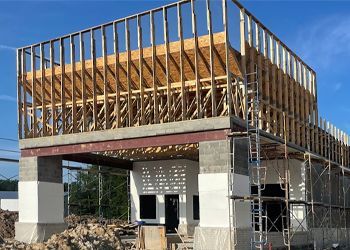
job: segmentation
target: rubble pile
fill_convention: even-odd
[[[4,243],[0,244],[0,249],[23,249],[27,250],[56,249],[68,250],[83,249],[89,250],[90,249],[125,249],[121,242],[119,235],[118,227],[114,225],[113,226],[94,224],[80,224],[74,228],[68,229],[61,233],[53,235],[48,241],[44,243],[26,244],[22,243],[12,240],[6,240]]]
[[[0,208],[0,241],[1,243],[1,239],[5,239],[12,238],[15,236],[15,223],[18,219],[18,212],[13,212],[5,210],[1,210]]]
[[[120,235],[132,235],[136,234],[136,231],[137,225],[128,223],[122,220],[118,219],[109,219],[94,217],[96,216],[86,215],[79,216],[77,215],[70,215],[65,218],[65,222],[68,224],[69,228],[74,228],[81,224],[85,225],[88,224],[112,225],[117,227]]]

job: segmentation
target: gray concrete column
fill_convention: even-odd
[[[200,173],[198,177],[198,182],[200,206],[200,226],[195,229],[195,249],[231,249],[250,249],[251,223],[250,203],[236,201],[229,199],[229,195],[236,195],[245,196],[250,194],[248,170],[248,148],[246,139],[233,139],[232,141],[226,140],[203,142],[199,143],[199,161]],[[229,192],[229,173],[232,168],[233,172],[233,193]],[[230,214],[233,221],[230,224]],[[238,243],[235,247],[233,243]]]
[[[15,236],[16,240],[29,243],[46,241],[52,234],[62,232],[66,227],[64,220],[64,189],[62,181],[62,157],[54,157],[26,157],[20,159],[19,168],[19,182],[18,186],[19,196],[19,220],[15,226]]]

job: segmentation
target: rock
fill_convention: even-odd
[[[14,225],[15,223],[18,219],[18,212],[13,212],[5,210],[1,210],[0,208],[0,238],[5,239],[14,238],[15,234],[15,230]]]

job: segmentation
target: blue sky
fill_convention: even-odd
[[[350,85],[349,81],[350,69],[350,1],[242,1],[244,5],[272,31],[317,72],[319,113],[341,129],[350,133]],[[13,0],[9,1],[0,0],[0,111],[1,115],[0,132],[0,137],[17,138],[16,75],[16,57],[15,48],[31,44],[66,34],[149,9],[160,6],[169,1],[142,0],[112,1],[55,0],[41,1],[24,0],[20,1]],[[0,163],[0,173],[9,176],[17,173],[17,165]],[[0,140],[0,149],[18,150],[17,143]],[[0,157],[5,156],[16,158],[19,154],[0,151]],[[212,5],[221,3],[215,0]]]

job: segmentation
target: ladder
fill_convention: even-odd
[[[252,240],[252,248],[263,249],[267,242],[267,216],[263,208],[262,192],[265,188],[266,178],[266,168],[261,165],[260,135],[260,97],[259,88],[258,69],[256,64],[253,72],[247,73],[245,79],[246,101],[246,107],[245,111],[246,115],[246,122],[248,142],[249,149],[248,150],[248,165],[250,173],[250,178],[251,194],[255,196],[255,198],[251,200],[252,224],[252,229],[253,233]]]
[[[227,158],[228,170],[228,199],[229,205],[228,203],[229,213],[229,228],[230,242],[229,247],[230,245],[230,250],[234,249],[237,245],[237,230],[236,209],[236,202],[232,199],[231,198],[234,194],[234,164],[231,163],[234,154],[231,150],[232,137],[228,137],[226,142],[229,149],[228,160]]]

